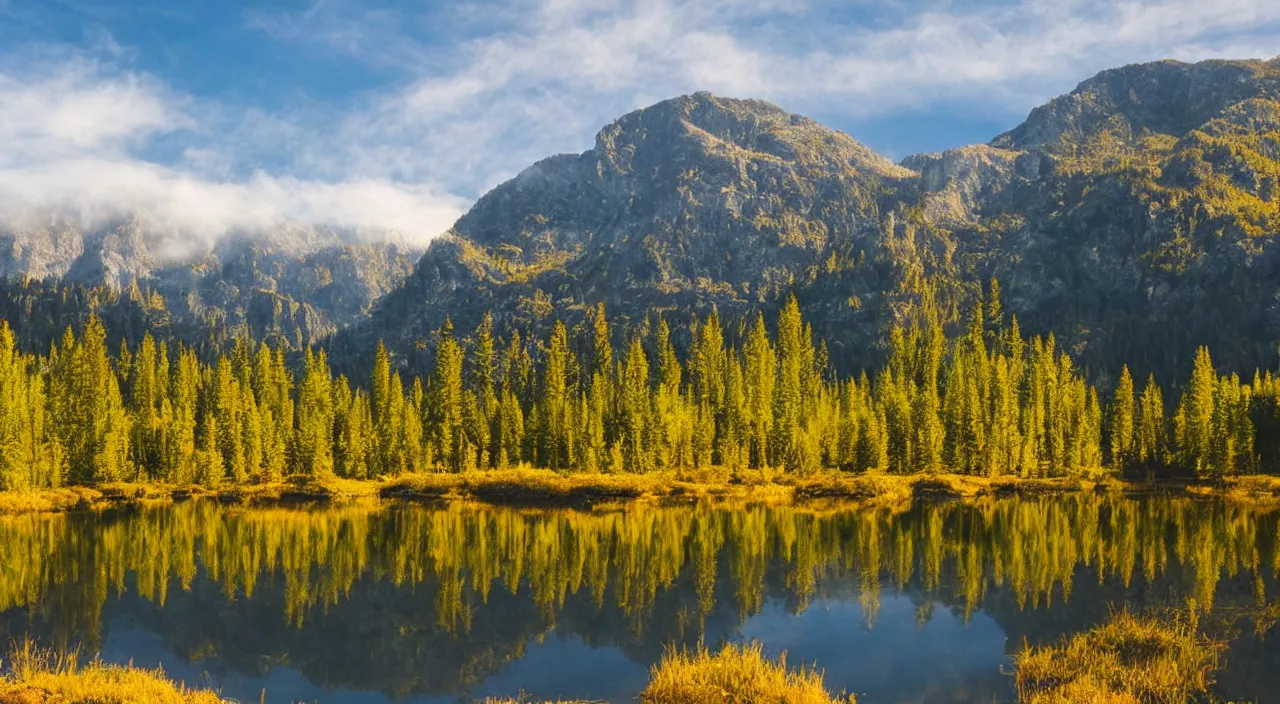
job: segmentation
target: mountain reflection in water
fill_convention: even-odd
[[[174,677],[220,685],[226,695],[254,702],[264,688],[270,701],[319,700],[326,702],[455,701],[461,696],[528,694],[628,701],[644,686],[648,668],[668,646],[750,639],[826,670],[828,687],[860,693],[860,702],[990,702],[1011,697],[1006,656],[1024,642],[1043,643],[1097,624],[1113,609],[1198,603],[1230,623],[1236,613],[1254,613],[1272,596],[1279,559],[1275,510],[1215,501],[1080,495],[1067,497],[822,511],[788,507],[634,506],[610,511],[522,510],[459,504],[439,508],[391,504],[289,509],[229,508],[205,501],[93,514],[0,517],[0,639],[30,636],[48,644],[101,653],[107,660],[164,666]],[[1219,693],[1239,699],[1265,698],[1280,664],[1272,633],[1241,627],[1219,678]]]

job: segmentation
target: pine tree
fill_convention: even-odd
[[[165,480],[178,485],[194,482],[197,478],[197,451],[196,438],[198,427],[197,417],[201,375],[198,362],[194,352],[188,348],[180,348],[170,396],[162,402],[161,415],[166,418],[161,469],[161,475]]]
[[[34,475],[33,468],[23,465],[24,455],[20,449],[28,430],[24,427],[28,422],[27,392],[28,378],[25,362],[15,348],[14,335],[7,323],[0,323],[0,491],[18,491],[38,486],[42,483]]]
[[[428,426],[434,445],[438,449],[440,460],[448,470],[456,472],[461,469],[464,440],[463,435],[463,365],[462,352],[453,335],[453,324],[447,319],[438,333],[434,374],[431,383],[433,398]]]
[[[202,415],[196,434],[195,474],[194,479],[198,484],[210,489],[216,489],[221,486],[224,478],[224,462],[219,450],[217,419],[216,414],[210,411],[205,411]]]
[[[770,465],[772,458],[769,453],[769,440],[773,433],[775,384],[777,369],[776,356],[766,330],[762,314],[757,316],[755,323],[749,333],[745,349],[745,376],[746,420],[750,427],[751,468],[762,468]]]
[[[133,437],[131,443],[131,460],[144,478],[155,479],[159,476],[161,455],[160,438],[162,433],[160,411],[163,395],[158,382],[158,367],[157,350],[154,339],[148,331],[144,336],[136,357],[133,361],[133,376],[128,409],[133,419]]]
[[[1136,461],[1149,472],[1154,469],[1163,466],[1166,446],[1166,419],[1162,392],[1153,375],[1146,382],[1139,405],[1139,416],[1135,436],[1135,445]]]
[[[415,378],[411,395],[407,400],[403,396],[402,386],[398,375],[394,375],[391,387],[392,407],[401,407],[400,421],[397,426],[397,445],[398,451],[394,466],[389,468],[384,465],[381,471],[394,473],[423,471],[432,465],[433,461],[423,425],[421,407],[424,401],[424,392],[420,380]]]
[[[652,460],[650,456],[647,436],[650,425],[650,412],[649,365],[646,354],[639,337],[633,337],[625,359],[624,368],[622,427],[622,452],[625,469],[634,472],[649,472],[652,468]]]
[[[553,328],[543,370],[540,403],[543,423],[541,460],[548,468],[561,469],[568,467],[569,442],[568,371],[571,364],[566,329],[562,322],[557,321]]]
[[[1132,461],[1135,447],[1135,417],[1136,413],[1134,384],[1127,365],[1123,368],[1112,399],[1109,412],[1110,457],[1112,465],[1117,468],[1122,468]]]
[[[603,304],[599,303],[590,316],[592,332],[592,347],[588,368],[590,375],[590,387],[588,391],[585,442],[585,451],[599,467],[612,469],[611,448],[616,448],[618,435],[616,380],[618,372],[614,361],[609,328]]]
[[[1183,396],[1183,403],[1185,410],[1185,432],[1181,449],[1188,466],[1196,471],[1197,475],[1206,476],[1214,473],[1211,458],[1213,436],[1214,400],[1217,389],[1217,378],[1207,347],[1200,347],[1197,351],[1191,380]]]
[[[670,330],[665,320],[659,320],[655,345],[658,356],[658,383],[656,396],[654,400],[654,420],[658,427],[657,440],[657,464],[662,467],[679,468],[695,463],[699,466],[711,465],[715,430],[713,420],[709,429],[699,425],[689,426],[689,415],[682,393],[683,371],[670,338]]]
[[[314,353],[308,349],[305,356],[305,371],[298,390],[297,425],[295,436],[292,473],[311,478],[326,478],[334,475],[333,444],[334,410],[332,394],[332,378],[325,351]]]
[[[91,315],[80,340],[68,329],[51,365],[50,374],[54,434],[61,446],[66,448],[69,468],[68,478],[72,483],[87,484],[121,480],[133,476],[129,459],[130,418],[125,410],[117,376],[107,355],[105,330],[98,316]]]
[[[793,294],[780,313],[778,323],[778,373],[774,399],[775,445],[778,459],[785,467],[794,468],[800,463],[800,437],[802,412],[803,326],[797,302]]]
[[[261,428],[260,439],[262,450],[261,475],[265,482],[279,481],[289,469],[294,435],[294,406],[291,394],[293,382],[284,362],[283,354],[280,350],[273,351],[267,345],[261,344],[254,358],[251,384],[254,394]]]
[[[496,357],[492,313],[486,313],[475,332],[471,362],[471,388],[476,397],[478,413],[473,417],[471,433],[474,444],[478,447],[483,459],[480,464],[484,467],[491,467],[495,452],[494,426],[498,404],[495,361]]]
[[[723,427],[717,438],[717,454],[723,464],[734,470],[742,469],[748,466],[750,453],[748,447],[750,433],[748,419],[747,400],[743,368],[737,350],[730,350],[725,359],[725,409]]]
[[[391,473],[396,462],[394,456],[398,449],[396,445],[395,419],[401,416],[400,409],[393,408],[391,404],[390,391],[391,378],[389,357],[385,344],[380,340],[375,351],[370,383],[370,405],[372,425],[372,449],[369,459],[372,472],[376,475]]]
[[[220,471],[234,484],[244,483],[248,474],[243,450],[244,424],[242,399],[238,383],[233,374],[230,361],[226,356],[218,360],[210,390],[211,398],[209,411],[213,413],[218,434],[216,440],[219,454],[224,464],[222,468],[211,468],[211,471]]]
[[[365,479],[371,476],[370,463],[373,434],[372,412],[369,397],[359,390],[352,393],[345,379],[341,378],[335,382],[336,436],[334,459],[336,471],[339,476],[352,479]]]

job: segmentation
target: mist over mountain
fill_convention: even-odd
[[[27,319],[15,323],[28,339],[43,343],[61,333],[61,327],[81,321],[91,310],[136,309],[123,317],[136,318],[125,337],[134,339],[150,328],[156,336],[170,335],[189,342],[226,341],[239,336],[267,340],[293,348],[314,344],[363,318],[376,300],[406,278],[421,251],[391,233],[376,234],[298,223],[283,223],[273,228],[234,231],[212,240],[158,223],[143,212],[84,224],[61,213],[46,213],[43,218],[29,218],[0,227],[0,275],[8,282],[3,290],[15,317]],[[80,304],[66,305],[67,291],[83,292],[69,297]]]

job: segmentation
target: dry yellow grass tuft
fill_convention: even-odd
[[[787,671],[785,655],[776,662],[764,658],[760,644],[742,646],[729,645],[714,656],[704,648],[692,653],[671,651],[651,673],[651,681],[639,698],[643,704],[854,704],[854,697],[833,697],[825,690],[821,673],[812,670]]]
[[[187,689],[166,679],[163,671],[106,665],[97,661],[80,667],[74,656],[54,656],[28,642],[15,648],[9,657],[10,675],[0,679],[0,704],[222,704],[223,700],[214,692]]]
[[[1090,702],[1100,704],[1182,704],[1207,691],[1222,646],[1200,635],[1193,611],[1191,615],[1173,615],[1166,618],[1140,617],[1124,612],[1114,615],[1109,622],[1052,647],[1025,649],[1015,657],[1019,700],[1024,704],[1066,704],[1074,702]]]
[[[59,489],[47,489],[0,492],[0,515],[41,512],[59,512],[98,504],[102,499],[102,494],[95,490],[82,487],[72,487]]]

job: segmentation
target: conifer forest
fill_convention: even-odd
[[[1215,479],[1273,468],[1280,453],[1280,378],[1260,370],[1248,381],[1216,374],[1208,349],[1199,349],[1191,378],[1164,386],[1153,377],[1135,382],[1125,367],[1114,389],[1092,387],[1053,337],[1024,339],[1015,316],[1002,315],[997,284],[986,302],[970,311],[964,329],[949,337],[927,307],[909,326],[893,328],[885,367],[842,378],[833,373],[826,344],[815,338],[793,299],[781,312],[774,330],[759,316],[726,329],[714,312],[690,332],[688,352],[677,355],[669,328],[659,315],[643,330],[625,335],[611,327],[601,306],[579,336],[556,323],[547,339],[495,335],[491,316],[465,335],[446,324],[437,333],[433,370],[426,378],[401,378],[381,345],[372,361],[367,389],[332,374],[323,349],[307,350],[294,366],[281,349],[239,343],[227,354],[203,360],[194,350],[145,337],[135,349],[108,350],[104,327],[95,316],[79,331],[68,329],[47,355],[21,354],[7,325],[0,332],[0,487],[11,490],[126,481],[206,486],[271,482],[293,477],[366,479],[417,473],[531,466],[571,472],[637,473],[707,467],[774,470],[802,475],[827,470],[900,474],[940,473],[1031,478],[1090,475],[1105,467],[1140,477],[1179,476]]]

